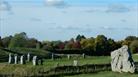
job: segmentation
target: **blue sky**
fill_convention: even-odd
[[[79,34],[83,34],[87,37],[96,36],[99,34],[103,34],[114,39],[118,40],[123,39],[127,36],[132,35],[138,36],[138,30],[137,32],[138,26],[138,4],[137,0],[1,0],[0,3],[0,35],[3,37],[10,35],[12,35],[19,32],[25,32],[29,35],[28,36],[36,38],[40,40],[68,40],[73,37],[74,37]]]

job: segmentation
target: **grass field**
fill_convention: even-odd
[[[100,72],[92,74],[82,74],[70,76],[63,76],[66,77],[138,77],[138,74],[134,74],[126,73],[119,73],[108,71],[103,71],[105,72]]]
[[[106,56],[98,56],[100,57],[95,56],[93,57],[86,57],[85,59],[80,57],[79,58],[77,57],[72,57],[69,61],[68,59],[64,57],[64,58],[52,60],[53,59],[45,59],[44,62],[42,66],[36,66],[36,68],[44,67],[47,71],[48,70],[52,68],[56,67],[57,63],[59,66],[70,65],[74,64],[73,63],[73,60],[78,60],[79,64],[79,65],[92,64],[99,64],[110,63],[110,57],[108,56],[104,57]],[[5,71],[3,70],[9,71],[7,70],[9,67],[9,70],[13,70],[12,71],[16,69],[16,67],[19,68],[25,68],[32,67],[32,62],[27,63],[26,65],[22,65],[18,64],[16,65],[12,64],[10,65],[6,62],[2,63],[0,63],[0,67],[4,66],[3,67],[3,69],[0,69],[0,72]],[[12,68],[13,67],[15,68]]]
[[[81,57],[72,57],[69,61],[68,59],[64,57],[64,58],[52,60],[53,59],[45,59],[43,65],[35,66],[32,65],[32,62],[28,62],[26,65],[22,65],[18,64],[17,65],[11,64],[10,65],[6,63],[0,63],[0,74],[7,74],[16,73],[21,75],[22,74],[30,75],[31,74],[37,74],[39,70],[40,71],[46,71],[52,68],[56,67],[57,64],[59,64],[59,66],[70,65],[72,65],[73,61],[73,60],[77,60],[79,61],[79,65],[92,64],[99,64],[110,63],[110,56],[94,56],[92,57],[88,56],[84,59]],[[64,76],[67,77],[138,77],[138,74],[129,74],[127,73],[123,74],[125,73],[122,74],[118,73],[114,73],[110,71],[111,72],[107,71],[106,72],[102,72],[91,74],[82,74],[70,76]],[[138,61],[138,55],[133,55],[134,61]]]
[[[86,56],[85,60],[82,56],[83,55],[72,56],[71,59],[68,59],[67,56],[63,56],[62,58],[58,58],[54,60],[50,59],[44,59],[44,61],[43,65],[34,66],[33,67],[32,62],[27,62],[27,64],[23,65],[18,64],[14,65],[15,64],[8,64],[7,62],[3,62],[1,61],[5,61],[5,57],[8,57],[8,53],[4,51],[1,51],[0,53],[3,53],[1,54],[0,55],[0,62],[1,60],[0,67],[0,74],[11,74],[13,73],[18,74],[20,75],[16,77],[19,77],[21,74],[21,77],[23,73],[24,74],[28,76],[33,75],[31,74],[36,74],[37,76],[38,72],[42,71],[46,71],[52,69],[50,68],[55,68],[57,65],[58,63],[58,66],[71,65],[72,65],[74,60],[78,60],[78,64],[80,65],[91,64],[103,64],[110,63],[111,61],[110,56]],[[64,76],[67,77],[138,77],[138,74],[131,74],[125,73],[119,74],[121,73],[116,73],[109,71],[104,71],[106,72],[101,72],[90,74],[82,74],[70,76]],[[135,62],[138,62],[138,55],[133,55],[133,58]],[[42,54],[41,54],[41,55],[45,56]],[[40,53],[35,53],[38,54]]]

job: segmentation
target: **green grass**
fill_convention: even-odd
[[[119,73],[108,71],[103,71],[105,72],[100,72],[92,74],[82,74],[70,76],[63,76],[66,77],[138,77],[138,74],[134,74],[126,73]]]
[[[91,64],[103,64],[110,63],[110,58],[108,55],[107,57],[103,56],[98,57],[94,56],[96,57],[89,57],[85,59],[81,58],[71,58],[69,61],[67,58],[57,59],[53,60],[49,59],[44,60],[44,65],[50,68],[51,68],[57,65],[58,64],[60,65],[58,66],[71,65],[72,65],[74,60],[78,60],[78,64],[80,65]]]
[[[138,62],[138,55],[133,54],[135,55],[131,56],[133,57],[134,62]]]
[[[0,74],[10,74],[14,73],[19,75],[17,75],[18,77],[23,74],[24,74],[28,76],[35,75],[33,74],[38,74],[39,71],[46,71],[57,66],[57,64],[60,66],[68,65],[72,65],[73,64],[73,60],[78,60],[79,65],[92,64],[103,64],[110,63],[111,61],[110,56],[86,56],[85,60],[84,57],[83,59],[81,55],[77,56],[77,57],[75,56],[74,58],[74,56],[70,58],[72,59],[68,60],[66,56],[62,57],[63,58],[53,60],[51,59],[45,59],[43,64],[42,66],[38,65],[40,66],[34,66],[33,67],[32,62],[27,63],[26,65],[22,65],[18,64],[17,65],[11,64],[10,65],[5,62],[0,63]],[[122,73],[124,74],[117,73],[106,71],[107,72],[102,72],[91,74],[83,74],[71,76],[64,76],[67,77],[138,77],[138,74],[132,74],[124,73],[126,74]],[[46,56],[44,55],[48,53],[44,51],[40,51],[44,53],[39,53],[33,49],[21,49],[22,50],[21,53],[26,53],[26,51],[30,51],[31,50],[32,53],[37,54],[44,56]],[[8,52],[7,52],[0,50],[0,61],[1,61],[6,58],[3,57],[8,56]],[[135,62],[138,62],[138,55],[133,55],[133,58]]]
[[[56,60],[49,59],[45,59],[43,65],[43,67],[47,70],[48,70],[57,66],[58,63],[60,65],[58,66],[71,65],[73,64],[73,60],[78,60],[79,64],[79,65],[92,64],[97,64],[110,63],[110,58],[108,55],[107,57],[103,56],[98,57],[94,56],[96,57],[87,57],[86,59],[80,58],[78,58],[74,57],[69,60],[67,58],[55,59]],[[0,69],[0,72],[2,70],[3,71],[4,70],[9,71],[10,68],[11,70],[14,65],[14,69],[17,67],[23,68],[21,67],[29,68],[27,67],[32,66],[32,62],[30,62],[25,65],[21,65],[19,64],[15,65],[11,64],[12,65],[7,64],[7,62],[3,63],[0,63],[0,67],[2,67],[3,64],[7,65],[6,64],[8,65],[2,69]],[[5,68],[8,67],[9,67],[9,69]]]

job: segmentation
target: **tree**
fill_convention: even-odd
[[[79,35],[76,37],[76,41],[82,41],[80,40],[85,39],[85,36],[83,35]]]
[[[28,48],[36,48],[38,41],[37,39],[33,38],[28,38],[26,46]]]
[[[73,49],[81,49],[81,45],[79,41],[75,41],[73,44]]]
[[[132,41],[137,40],[137,37],[135,36],[127,36],[122,44],[123,45],[128,45],[129,46],[130,45]]]
[[[9,48],[20,47],[25,47],[27,43],[28,38],[25,32],[21,32],[23,33],[15,34],[14,36],[11,40],[9,46]]]
[[[0,48],[3,47],[3,42],[2,44],[1,35],[0,37]]]
[[[59,49],[59,46],[63,43],[60,41],[52,41],[52,45],[54,49]]]
[[[94,51],[95,43],[95,39],[93,38],[90,38],[86,39],[81,40],[81,43],[80,41],[82,48],[82,49],[91,50],[89,51]]]
[[[135,36],[128,36],[124,39],[126,40],[131,41],[137,40],[137,37]]]
[[[41,42],[37,42],[36,45],[36,49],[40,49],[41,47]]]
[[[108,46],[107,41],[107,37],[106,37],[103,35],[98,35],[95,40],[95,50],[98,56],[99,55],[106,55],[106,54],[108,50],[107,49],[107,44]]]
[[[52,42],[48,41],[43,41],[42,44],[42,49],[47,50],[52,50],[53,49],[52,44]]]
[[[2,37],[2,42],[4,47],[7,48],[8,48],[9,45],[12,38],[12,36],[8,36],[3,38]]]
[[[65,48],[63,49],[70,50],[68,49],[73,49],[73,46],[74,42],[75,42],[73,38],[72,37],[69,41],[65,42]]]
[[[108,41],[108,54],[110,54],[110,52],[118,48],[116,43],[113,39],[109,38]]]
[[[138,53],[138,40],[134,40],[130,45],[130,49],[132,52],[133,53]]]

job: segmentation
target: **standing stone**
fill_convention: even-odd
[[[54,53],[52,53],[52,60],[54,60]]]
[[[38,63],[41,65],[43,65],[43,58],[40,58]]]
[[[16,54],[14,57],[14,64],[17,64],[18,62],[18,56]]]
[[[27,56],[27,60],[29,63],[30,59],[30,53],[28,53]]]
[[[20,64],[25,64],[24,56],[23,54],[20,58]]]
[[[67,55],[68,59],[70,59],[71,58],[70,54]]]
[[[85,53],[84,54],[83,52],[82,57],[85,58]]]
[[[33,61],[32,59],[33,62],[34,67],[35,66],[38,65],[38,61],[37,56],[33,56]]]
[[[11,53],[9,55],[9,59],[8,63],[11,64],[13,63],[13,57]]]
[[[8,63],[11,64],[12,62],[12,56],[10,52],[9,57]]]
[[[78,66],[78,61],[76,60],[73,61],[73,66]]]
[[[129,47],[125,45],[119,49],[112,52],[111,53],[111,60],[112,58],[111,65],[112,71],[119,72],[127,72],[134,73],[135,71],[135,67],[134,62],[132,58],[131,53],[128,48]]]

